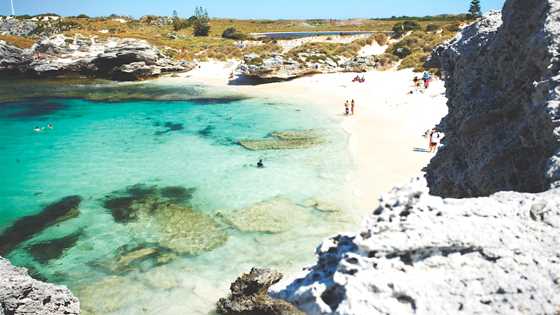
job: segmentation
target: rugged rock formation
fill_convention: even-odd
[[[431,193],[449,197],[462,197],[485,196],[498,191],[511,190],[527,192],[543,192],[560,179],[560,98],[558,94],[560,65],[560,2],[548,0],[516,0],[506,2],[503,14],[503,24],[499,13],[493,13],[479,22],[466,28],[456,40],[436,49],[431,60],[432,65],[439,65],[443,70],[446,81],[449,115],[444,118],[440,127],[445,132],[444,147],[427,168],[427,177]]]
[[[394,190],[380,200],[380,205],[366,222],[364,229],[357,235],[338,235],[323,243],[317,250],[318,262],[300,277],[272,295],[287,300],[309,314],[371,315],[384,314],[556,314],[560,305],[560,251],[558,245],[560,238],[560,188],[539,194],[499,193],[487,198],[469,199],[444,199],[429,195],[424,180],[415,180],[410,185]]]
[[[373,69],[379,66],[378,60],[375,56],[365,57],[357,57],[349,59],[341,57],[335,58],[328,56],[323,53],[312,53],[307,52],[299,53],[296,58],[280,54],[274,54],[267,58],[262,58],[254,54],[245,56],[243,61],[239,66],[236,71],[238,75],[250,78],[265,80],[287,80],[312,74],[323,73],[348,72],[361,72]]]
[[[267,295],[268,288],[281,280],[282,276],[280,273],[265,269],[261,269],[253,268],[248,274],[244,274],[235,281],[231,286],[231,295],[227,298],[220,299],[217,304],[217,313],[227,315],[303,315],[303,313],[293,306],[285,301],[273,299]]]
[[[6,259],[0,257],[0,314],[11,314],[15,315],[22,314],[47,314],[52,315],[61,314],[80,314],[80,307],[78,299],[74,297],[67,288],[44,283],[36,280],[30,277],[25,269],[12,266]]]
[[[123,81],[139,80],[156,77],[165,73],[189,71],[195,66],[191,63],[174,61],[166,57],[157,49],[144,40],[130,39],[119,39],[113,38],[103,42],[98,42],[93,38],[78,37],[70,38],[59,35],[53,37],[41,40],[30,49],[23,50],[10,46],[4,42],[0,42],[0,75],[17,73],[29,76],[44,76],[84,75]]]
[[[0,17],[0,35],[26,36],[30,35],[38,28],[38,23],[35,21],[18,19],[11,17]]]
[[[446,77],[450,112],[440,125],[446,134],[445,146],[431,163],[426,180],[419,178],[381,198],[379,206],[366,221],[361,231],[355,234],[337,235],[317,248],[318,262],[295,279],[273,289],[269,294],[292,303],[308,314],[364,315],[389,314],[557,314],[560,307],[560,188],[548,188],[558,181],[559,160],[560,113],[557,93],[560,2],[545,0],[508,0],[504,8],[502,27],[499,15],[494,14],[465,29],[459,38],[435,52],[432,62],[440,65]],[[540,193],[506,192],[493,193],[502,190],[515,190]],[[490,196],[455,200],[448,197]],[[430,191],[447,197],[430,195]]]

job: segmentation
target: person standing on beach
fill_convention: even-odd
[[[427,71],[425,71],[423,75],[424,87],[426,89],[430,88],[429,87],[429,85],[431,78],[431,74]]]
[[[435,153],[437,150],[438,143],[439,141],[439,134],[436,129],[437,128],[433,128],[430,132],[429,137],[429,152],[431,153]]]
[[[349,104],[347,100],[345,103],[345,115],[347,115],[348,117],[349,113]]]
[[[351,104],[351,115],[354,115],[355,111],[355,103],[354,99],[352,99]]]

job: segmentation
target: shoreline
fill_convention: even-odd
[[[153,84],[202,84],[211,88],[215,88],[252,97],[269,98],[313,106],[324,112],[339,125],[348,135],[348,144],[347,148],[353,163],[347,184],[352,188],[352,211],[358,211],[363,218],[376,206],[379,197],[397,185],[406,183],[410,178],[418,175],[434,155],[423,151],[427,146],[423,133],[437,124],[447,113],[444,82],[440,80],[434,80],[428,90],[410,95],[409,91],[413,90],[412,78],[416,75],[410,70],[371,71],[364,74],[367,83],[351,83],[356,73],[319,74],[286,81],[255,85],[229,85],[228,78],[236,64],[232,62],[204,62],[198,68],[175,77],[164,77],[154,80]],[[344,100],[353,98],[356,102],[356,114],[348,117],[344,115]]]

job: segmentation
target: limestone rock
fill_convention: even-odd
[[[15,72],[28,76],[51,76],[84,75],[123,81],[132,81],[156,77],[164,73],[181,72],[191,71],[195,65],[184,61],[174,61],[164,55],[157,49],[144,40],[132,39],[109,38],[105,41],[96,41],[94,37],[88,38],[78,35],[69,38],[63,35],[57,35],[40,40],[30,49],[20,50],[0,41],[0,75]]]
[[[557,245],[560,240],[560,190],[552,190],[541,194],[499,193],[486,198],[470,199],[445,199],[429,195],[424,180],[416,180],[409,185],[395,189],[380,200],[380,205],[367,220],[363,229],[357,234],[335,236],[317,248],[318,262],[290,283],[274,290],[272,296],[289,301],[308,314],[372,315],[379,314],[510,314],[554,314],[560,304],[560,252]]]
[[[431,193],[449,197],[462,197],[485,196],[500,191],[542,192],[560,180],[559,164],[560,150],[560,98],[558,91],[560,84],[560,2],[550,0],[509,0],[504,7],[503,14],[491,13],[479,22],[465,28],[456,39],[436,49],[429,63],[442,68],[447,88],[449,114],[441,121],[440,128],[446,135],[443,141],[444,146],[430,164],[426,171]]]
[[[248,274],[244,274],[235,281],[231,286],[231,293],[229,297],[220,299],[217,304],[217,313],[227,315],[302,315],[304,314],[292,305],[284,301],[270,298],[267,293],[269,287],[281,280],[283,274],[266,269],[253,268]]]
[[[6,259],[0,257],[0,314],[11,314],[15,315],[24,314],[37,314],[42,315],[61,314],[80,314],[80,304],[78,300],[66,287],[49,284],[38,281],[29,276],[26,269],[12,266]]]
[[[226,221],[238,230],[248,232],[281,233],[289,230],[297,224],[303,224],[310,221],[310,215],[306,209],[295,204],[289,199],[282,197],[276,197],[269,200],[257,203],[249,207],[245,208],[223,215]]]
[[[246,139],[238,141],[240,145],[249,150],[276,150],[299,149],[305,149],[324,143],[325,141],[321,135],[317,131],[311,130],[305,130],[303,131],[285,131],[273,132],[269,137],[262,139]]]

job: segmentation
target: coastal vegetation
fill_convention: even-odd
[[[342,20],[324,19],[302,20],[249,20],[209,18],[208,13],[204,8],[198,7],[192,16],[183,19],[175,10],[171,17],[149,15],[136,19],[115,14],[107,17],[90,17],[83,14],[75,17],[60,17],[55,15],[27,16],[17,17],[21,19],[38,19],[38,29],[27,36],[0,35],[0,39],[21,48],[28,48],[40,37],[53,34],[47,30],[52,28],[65,35],[71,37],[78,35],[89,37],[95,36],[99,41],[110,37],[143,39],[163,50],[168,55],[177,59],[205,61],[209,59],[222,60],[239,59],[248,54],[256,54],[262,57],[275,53],[279,53],[283,50],[276,40],[266,38],[260,39],[253,39],[250,33],[275,32],[363,31],[376,32],[372,37],[358,39],[349,43],[328,42],[324,43],[309,43],[294,48],[289,54],[305,53],[305,50],[317,51],[336,58],[352,58],[363,47],[375,41],[380,45],[384,45],[389,41],[390,33],[399,40],[410,34],[414,40],[392,47],[405,49],[404,55],[393,50],[387,52],[392,57],[384,59],[405,58],[404,64],[419,68],[421,60],[425,58],[428,49],[448,38],[467,20],[466,15],[445,15],[432,17],[376,19],[354,19]]]

